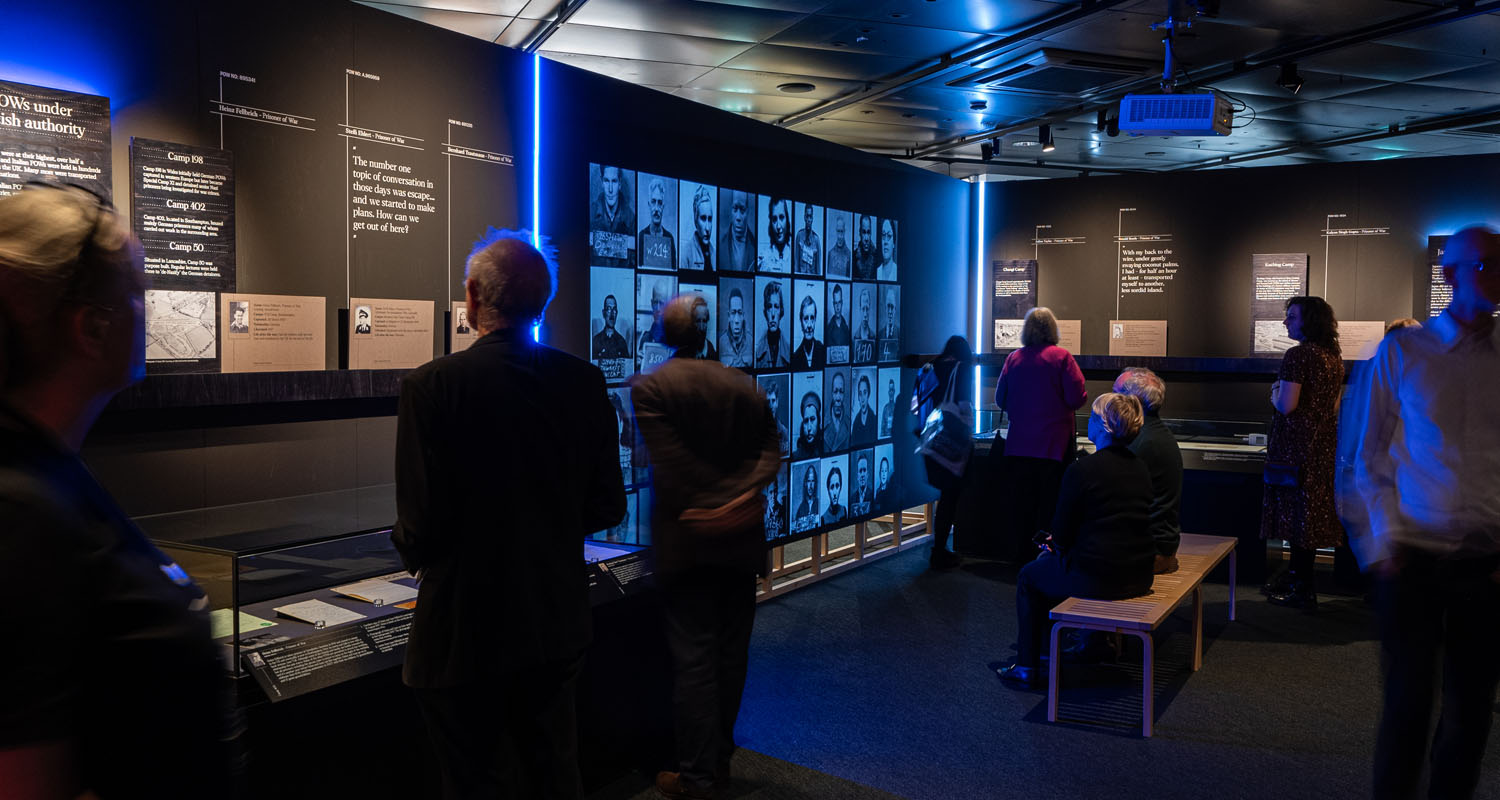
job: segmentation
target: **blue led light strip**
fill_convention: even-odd
[[[985,184],[981,181],[976,181],[975,185],[978,197],[976,220],[975,259],[975,290],[975,329],[974,350],[977,354],[988,350],[981,345],[986,341],[984,334],[984,321],[985,277],[984,268],[985,246]],[[980,366],[976,361],[973,377],[974,396],[973,403],[976,434],[980,431]]]
[[[534,247],[540,248],[540,161],[541,151],[540,122],[541,106],[540,82],[541,56],[537,53],[533,53],[533,101],[532,105],[533,121],[532,190],[532,210],[531,239]],[[533,325],[532,333],[534,341],[540,341],[540,323]]]

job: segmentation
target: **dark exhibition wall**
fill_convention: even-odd
[[[233,280],[221,290],[322,298],[325,368],[341,364],[338,311],[353,297],[396,298],[433,302],[432,353],[444,352],[447,303],[461,298],[462,259],[486,226],[531,227],[534,129],[540,131],[539,227],[560,249],[559,293],[540,334],[545,342],[587,356],[589,323],[588,164],[601,162],[900,220],[903,349],[928,352],[967,327],[968,186],[960,182],[350,3],[322,2],[117,4],[80,2],[6,10],[8,40],[21,44],[0,55],[0,80],[109,98],[112,125],[111,188],[122,211],[132,204],[132,139],[177,143],[218,155],[229,165]],[[394,383],[351,373],[351,380],[329,382],[304,372],[268,386],[250,376],[215,376],[139,387],[104,419],[85,450],[90,463],[133,514],[159,513],[389,482]],[[383,182],[423,194],[384,228],[371,231],[368,212],[386,194],[369,188]],[[214,398],[209,407],[154,408],[167,385]],[[909,486],[923,486],[903,423],[895,441]],[[209,359],[155,364],[155,372],[217,368]],[[224,353],[225,316],[216,351]],[[159,277],[157,289],[178,288]]]
[[[1463,225],[1500,219],[1500,198],[1492,189],[1500,177],[1500,156],[1475,156],[1379,162],[1364,162],[986,184],[984,261],[1037,258],[1037,300],[1063,319],[1082,320],[1082,355],[1108,355],[1111,319],[1167,319],[1167,356],[1242,358],[1251,356],[1253,265],[1255,254],[1307,254],[1307,292],[1327,297],[1341,321],[1376,321],[1427,316],[1430,236],[1448,235]],[[1171,416],[1211,417],[1215,415],[1270,417],[1263,383],[1184,384],[1168,411]],[[1153,282],[1165,291],[1116,293],[1121,249],[1154,250],[1176,265],[1175,273]],[[1164,238],[1117,243],[1121,235]],[[1071,238],[1083,243],[1046,243]]]

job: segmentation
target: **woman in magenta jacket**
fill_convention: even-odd
[[[1056,318],[1048,308],[1038,307],[1027,313],[1021,335],[1023,347],[1008,355],[996,387],[995,403],[1009,415],[1009,427],[1004,446],[1008,474],[1017,477],[1006,486],[1013,502],[1007,505],[1017,514],[1022,530],[1014,532],[1024,544],[1038,527],[1045,527],[1053,513],[1062,472],[1076,452],[1074,411],[1082,407],[1088,398],[1083,375],[1071,353],[1058,345],[1059,335]],[[1025,512],[1034,509],[1034,519]]]

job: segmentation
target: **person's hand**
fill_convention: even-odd
[[[1270,393],[1270,399],[1273,405],[1277,404],[1279,395],[1281,390],[1281,381],[1278,379],[1272,383]]]

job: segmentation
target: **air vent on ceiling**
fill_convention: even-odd
[[[1119,84],[1146,76],[1159,70],[1159,63],[1148,60],[1048,48],[1041,48],[1026,55],[995,65],[991,65],[951,81],[947,85],[959,88],[986,88],[1046,95],[1062,95],[1085,96],[1099,92]]]

